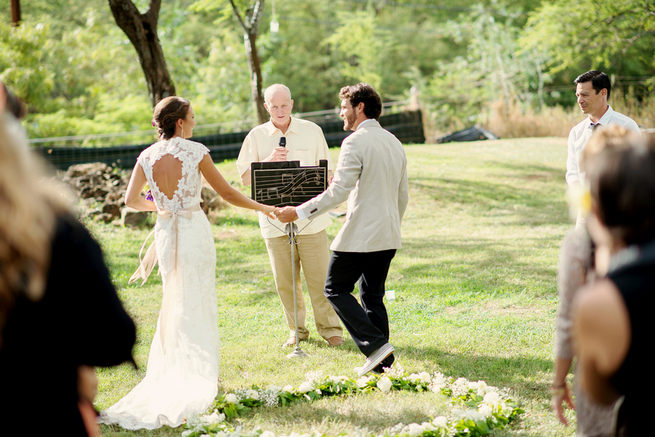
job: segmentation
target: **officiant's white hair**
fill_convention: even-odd
[[[291,91],[286,85],[277,83],[278,84],[273,84],[267,87],[264,92],[264,99],[267,104],[270,104],[270,101],[274,93],[278,91],[285,91],[288,96],[290,100],[291,98]]]

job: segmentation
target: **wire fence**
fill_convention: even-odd
[[[37,147],[101,147],[152,142],[156,141],[156,134],[154,129],[135,131],[65,136],[28,139],[31,145]],[[257,124],[257,120],[253,118],[243,118],[243,119],[207,124],[199,124],[194,127],[194,136],[204,136],[218,133],[233,132],[248,130]],[[338,119],[339,108],[292,114],[296,117],[316,122],[333,120]],[[410,101],[392,101],[383,104],[384,113],[388,114],[404,111]]]
[[[153,142],[152,131],[149,138],[136,144],[102,147],[59,145],[52,145],[57,141],[61,141],[65,144],[72,142],[82,143],[89,136],[71,137],[60,137],[49,142],[32,140],[33,148],[44,157],[50,164],[59,169],[67,169],[70,165],[92,162],[101,162],[122,168],[133,168],[139,153]],[[381,125],[395,135],[402,143],[424,143],[425,139],[421,114],[420,110],[402,111],[403,106],[398,104],[394,106],[388,105],[380,119]],[[204,126],[205,131],[195,129],[192,140],[200,142],[209,148],[213,161],[220,161],[237,157],[244,139],[249,131],[245,129],[226,133],[221,132],[223,124]],[[318,124],[322,129],[329,147],[339,146],[349,132],[343,131],[343,121],[339,119],[336,109],[309,113],[297,114]],[[119,138],[130,138],[126,135]],[[255,126],[255,121],[250,126]]]

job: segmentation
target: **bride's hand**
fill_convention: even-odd
[[[274,212],[276,208],[272,206],[262,204],[261,207],[260,211],[262,212],[269,217],[273,219],[276,219],[276,214],[275,216]]]

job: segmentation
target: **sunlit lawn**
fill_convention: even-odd
[[[549,411],[549,390],[553,329],[557,303],[556,268],[559,243],[570,225],[564,196],[565,140],[560,138],[522,139],[436,145],[407,145],[411,199],[403,224],[403,245],[392,264],[386,288],[396,290],[396,300],[389,303],[391,340],[397,351],[398,363],[409,371],[439,371],[451,376],[485,381],[499,387],[508,387],[526,411],[521,422],[496,435],[555,436],[575,434],[558,423]],[[288,336],[268,260],[254,213],[230,208],[224,212],[221,224],[213,226],[217,252],[217,288],[221,342],[220,362],[222,391],[251,386],[300,384],[308,371],[320,370],[325,374],[355,376],[353,369],[364,361],[349,337],[344,347],[330,350],[313,329],[309,343],[302,345],[309,358],[289,361],[280,346]],[[246,429],[263,428],[282,433],[315,431],[332,435],[359,431],[382,432],[398,422],[419,422],[448,412],[448,405],[434,394],[380,393],[255,411],[238,420]],[[99,371],[100,384],[96,407],[104,409],[127,393],[142,378],[160,304],[161,280],[154,274],[145,287],[127,286],[127,280],[137,263],[138,248],[150,229],[132,230],[111,225],[89,224],[104,248],[119,294],[138,325],[138,341],[134,351],[139,372],[126,365]],[[116,427],[103,427],[104,435],[179,435],[181,430],[164,429],[151,432],[122,432]],[[219,164],[220,171],[235,184],[238,179],[233,160]],[[328,230],[332,239],[343,222],[336,218]],[[310,310],[308,327],[314,328]],[[332,150],[335,160],[339,150]]]

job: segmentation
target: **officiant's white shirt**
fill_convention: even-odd
[[[329,150],[321,128],[316,124],[310,121],[291,117],[291,121],[286,133],[284,134],[270,121],[257,126],[251,130],[245,138],[236,163],[240,176],[246,171],[250,171],[250,163],[261,161],[270,155],[279,144],[280,137],[286,137],[287,161],[300,161],[301,166],[309,166],[318,165],[320,160],[324,159],[328,161],[328,171],[333,169],[329,154]],[[313,234],[323,230],[332,222],[328,214],[321,214],[310,220],[296,220],[301,235]],[[273,238],[287,235],[279,229],[284,229],[286,225],[259,212],[259,223],[263,238]]]

